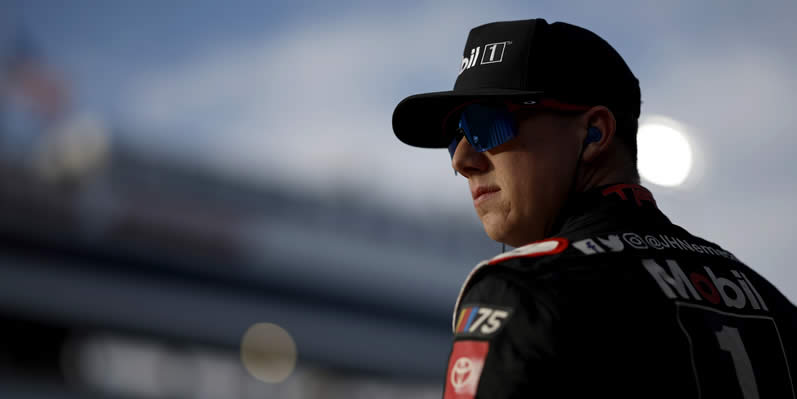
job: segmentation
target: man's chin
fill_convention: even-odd
[[[502,243],[506,243],[507,235],[506,229],[504,223],[490,223],[490,221],[485,221],[485,218],[482,218],[482,222],[485,232],[489,238],[497,242]]]
[[[497,242],[506,244],[507,246],[518,247],[541,240],[545,237],[534,233],[520,229],[510,229],[507,223],[488,223],[483,220],[483,225],[485,232],[489,238]]]

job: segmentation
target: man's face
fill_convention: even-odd
[[[476,152],[466,139],[461,140],[452,159],[454,169],[467,178],[473,198],[474,207],[490,238],[517,247],[542,239],[556,217],[573,181],[577,161],[581,148],[580,142],[588,128],[580,118],[543,111],[534,111],[518,121],[518,129],[516,137],[486,152]]]

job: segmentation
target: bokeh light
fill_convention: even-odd
[[[640,177],[657,185],[670,187],[681,185],[689,177],[693,164],[693,149],[682,130],[673,122],[669,122],[665,119],[661,118],[640,124],[637,137],[638,147],[638,166]]]
[[[241,359],[247,371],[258,380],[269,383],[278,383],[283,381],[291,375],[296,365],[297,353],[295,341],[287,331],[278,325],[270,323],[258,323],[251,326],[244,335],[241,346]]]

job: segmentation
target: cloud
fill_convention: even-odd
[[[393,136],[391,125],[392,109],[402,97],[421,91],[445,90],[452,87],[468,24],[458,24],[455,30],[440,21],[477,20],[485,10],[473,7],[452,13],[451,8],[430,6],[396,18],[386,15],[336,19],[323,25],[303,26],[271,36],[210,50],[205,55],[139,79],[132,94],[131,117],[145,130],[158,132],[184,130],[162,138],[144,137],[146,141],[178,148],[188,144],[193,157],[199,156],[214,165],[260,180],[273,180],[322,191],[358,188],[412,209],[419,203],[445,205],[458,200],[468,210],[467,189],[462,178],[454,178],[446,151],[425,151],[405,147]],[[418,82],[450,82],[442,86],[419,86]]]

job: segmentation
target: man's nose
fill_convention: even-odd
[[[452,158],[452,166],[455,171],[467,178],[473,175],[485,172],[488,166],[488,161],[486,155],[483,153],[476,151],[470,143],[463,137],[458,144]]]

